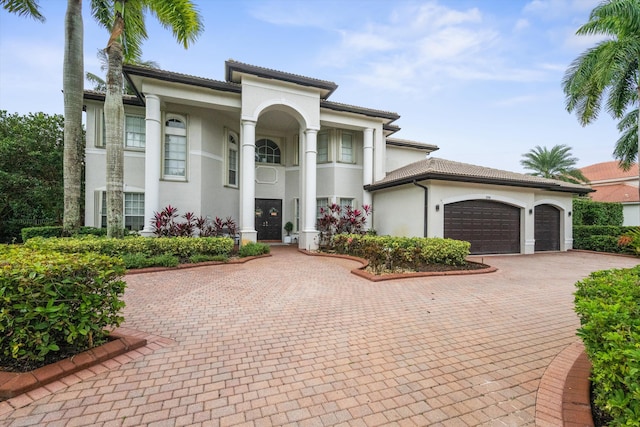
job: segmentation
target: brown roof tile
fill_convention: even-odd
[[[413,181],[433,179],[451,181],[471,182],[547,189],[547,190],[585,194],[592,191],[588,186],[580,185],[518,173],[463,163],[432,157],[408,165],[388,173],[386,177],[364,188],[371,191],[413,182]]]
[[[629,171],[624,171],[619,167],[619,163],[616,161],[611,161],[594,164],[584,167],[580,169],[585,176],[592,182],[595,182],[603,180],[609,180],[631,178],[638,178],[639,175],[637,163],[632,166]]]
[[[620,202],[624,203],[635,202],[639,202],[640,200],[638,188],[630,185],[622,184],[614,184],[610,185],[602,185],[592,187],[596,191],[590,195],[592,200],[602,202]]]

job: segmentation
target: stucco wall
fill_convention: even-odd
[[[623,225],[628,226],[640,226],[640,204],[623,204]]]
[[[387,159],[386,162],[386,171],[389,172],[412,163],[425,159],[426,155],[424,151],[401,147],[391,146],[387,145],[386,152]]]

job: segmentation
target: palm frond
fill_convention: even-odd
[[[92,73],[88,72],[87,72],[85,77],[87,81],[88,81],[93,84],[93,90],[99,92],[106,92],[106,84],[105,80],[98,76]]]
[[[176,40],[186,48],[195,41],[204,29],[201,17],[199,12],[191,0],[149,0],[147,3],[149,8],[156,16],[158,20],[164,28],[171,29]]]
[[[45,17],[40,13],[39,5],[37,0],[0,0],[0,5],[7,11],[11,13],[16,14],[19,16],[29,17],[41,22],[45,22]]]
[[[91,0],[90,7],[91,5],[91,14],[98,23],[109,31],[111,31],[113,25],[114,19],[114,11],[112,5],[112,1],[108,0]]]
[[[617,125],[618,129],[622,134],[616,142],[613,154],[615,158],[619,161],[621,168],[626,171],[630,169],[632,165],[638,161],[638,109],[635,109],[624,116]]]

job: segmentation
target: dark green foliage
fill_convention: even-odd
[[[79,253],[94,252],[111,256],[119,256],[130,255],[132,260],[139,259],[140,254],[150,258],[155,256],[168,255],[176,258],[181,262],[187,262],[192,255],[230,256],[234,245],[233,239],[224,237],[213,237],[191,238],[186,237],[164,238],[149,238],[137,236],[129,236],[122,239],[101,237],[89,235],[73,238],[32,238],[26,242],[25,246],[35,249],[68,253]],[[178,264],[167,258],[155,258],[162,263],[153,265],[173,266]]]
[[[332,238],[332,248],[338,253],[346,254],[361,257],[369,261],[370,267],[377,273],[387,270],[407,268],[418,270],[421,265],[430,264],[464,265],[469,254],[470,243],[451,239],[433,238],[413,238],[369,235],[339,234]]]
[[[30,238],[39,237],[45,238],[58,237],[62,237],[63,233],[63,226],[40,226],[38,227],[29,227],[21,229],[22,241],[25,242]],[[100,228],[82,226],[75,235],[80,236],[91,235],[98,236],[106,236],[106,229]]]
[[[586,279],[576,284],[575,307],[581,323],[578,334],[584,342],[587,354],[593,365],[592,372],[593,393],[595,402],[599,407],[613,417],[612,426],[634,426],[640,424],[640,349],[640,266],[630,269],[601,271],[593,273]]]
[[[0,250],[0,317],[0,357],[5,361],[37,362],[44,360],[48,353],[63,349],[80,351],[102,343],[108,335],[106,328],[117,326],[124,320],[120,313],[125,303],[121,300],[125,287],[125,282],[120,280],[125,271],[122,262],[118,259],[92,253],[78,254],[65,254],[57,252],[34,250],[20,246],[9,246],[1,245]]]
[[[63,137],[64,120],[61,115],[48,115],[41,113],[34,113],[24,116],[10,114],[0,109],[0,242],[19,241],[21,228],[37,225],[53,225],[61,223],[63,211]]]
[[[573,226],[583,225],[606,226],[622,226],[623,222],[623,207],[621,203],[596,202],[589,199],[578,198],[574,198],[573,203]]]
[[[222,262],[226,262],[230,259],[227,256],[223,255],[209,255],[197,254],[189,257],[189,262],[192,263],[196,263],[213,261]]]
[[[270,252],[270,247],[263,243],[255,243],[251,242],[243,245],[239,248],[238,256],[242,257],[257,256],[271,253]]]
[[[150,256],[143,253],[125,253],[121,257],[127,269],[136,269],[159,266],[164,267],[174,267],[178,265],[180,261],[179,258],[172,255],[165,254],[161,255],[154,255]]]
[[[619,240],[622,235],[638,228],[639,227],[619,226],[573,226],[573,247],[576,249],[591,250],[596,251],[618,253],[624,253],[629,251],[628,247],[619,244]]]

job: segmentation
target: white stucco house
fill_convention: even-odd
[[[137,95],[125,97],[125,226],[150,234],[153,214],[168,205],[203,216],[233,217],[239,224],[242,241],[281,241],[284,223],[292,221],[299,248],[316,249],[319,208],[332,203],[351,206],[372,205],[373,212],[368,224],[380,234],[457,238],[472,241],[472,253],[532,253],[537,250],[566,250],[572,247],[571,196],[590,192],[588,187],[429,157],[437,146],[392,137],[400,128],[393,123],[401,117],[395,113],[333,102],[328,99],[338,86],[334,83],[229,60],[225,64],[225,81],[216,80],[126,64],[123,73]],[[85,91],[87,141],[85,223],[90,226],[105,225],[106,156],[104,146],[103,94]]]

